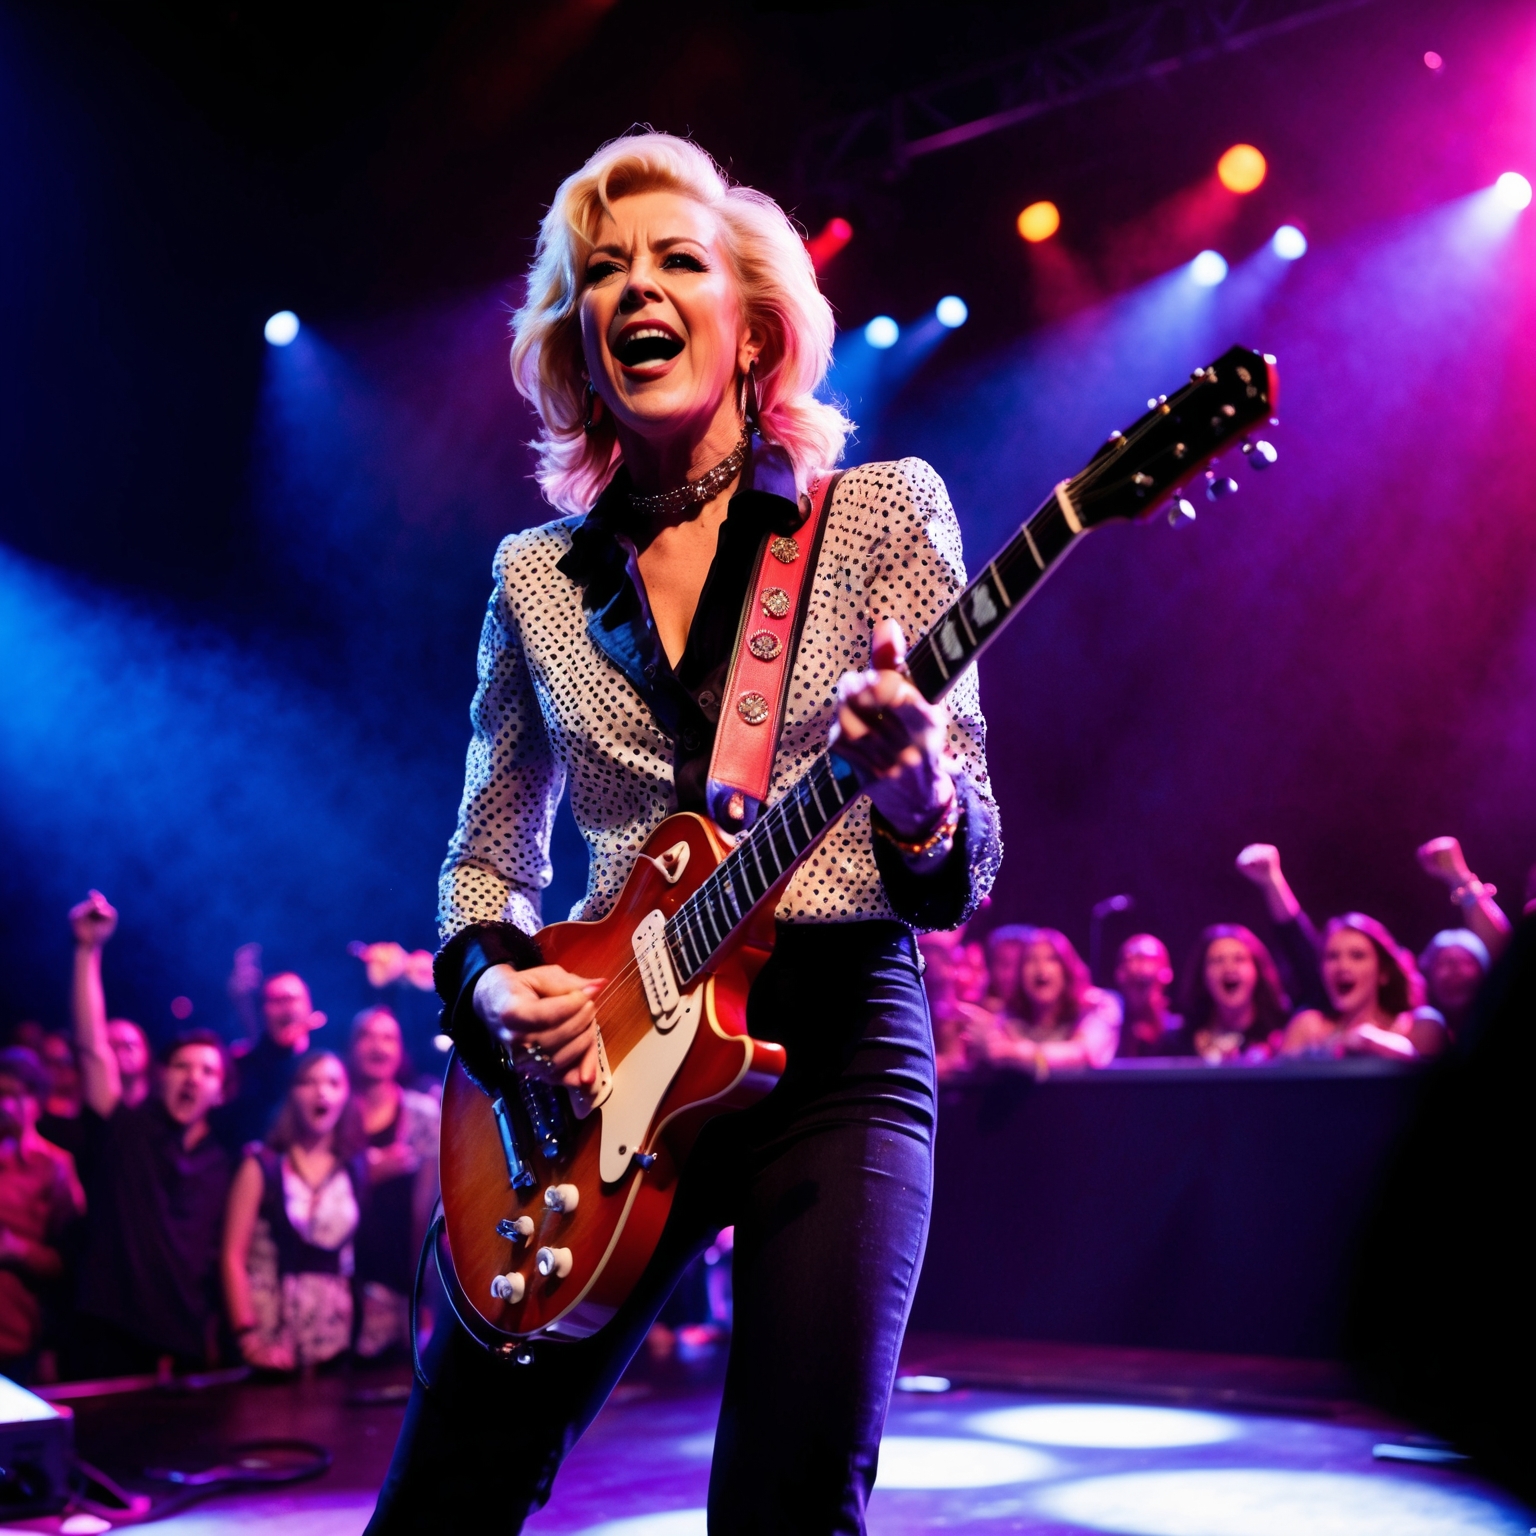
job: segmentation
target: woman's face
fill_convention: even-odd
[[[1342,928],[1331,934],[1324,947],[1321,966],[1324,984],[1334,1009],[1343,1014],[1375,1004],[1381,978],[1379,958],[1374,945],[1367,936],[1353,929]]]
[[[379,1013],[371,1016],[359,1029],[353,1047],[353,1063],[359,1075],[371,1083],[393,1080],[400,1070],[403,1054],[403,1046],[399,1024],[391,1015]]]
[[[349,1096],[348,1078],[340,1062],[333,1057],[325,1057],[314,1063],[305,1074],[294,1082],[291,1093],[302,1123],[310,1133],[319,1136],[334,1130]]]
[[[1047,1009],[1059,1002],[1065,990],[1066,972],[1061,960],[1048,942],[1036,940],[1025,946],[1022,962],[1021,977],[1022,988],[1038,1008]]]
[[[1257,965],[1247,946],[1236,938],[1224,937],[1212,942],[1205,953],[1204,976],[1208,990],[1220,1009],[1234,1014],[1246,1010],[1252,1002],[1258,979]]]
[[[1470,1005],[1484,976],[1480,963],[1472,953],[1458,944],[1446,944],[1435,952],[1426,978],[1430,1000],[1437,1008],[1459,1012]]]
[[[652,191],[619,198],[601,221],[585,268],[580,303],[582,343],[588,376],[619,422],[643,437],[664,439],[690,427],[705,429],[728,398],[733,409],[738,378],[758,348],[745,327],[738,290],[715,214],[693,199],[671,191]]]

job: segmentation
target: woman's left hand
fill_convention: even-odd
[[[899,837],[916,841],[926,838],[954,808],[956,792],[945,755],[949,714],[942,705],[930,705],[900,669],[905,659],[905,641],[897,622],[889,618],[878,620],[873,631],[870,670],[846,673],[839,683],[839,706],[829,743],[854,769],[865,792]]]

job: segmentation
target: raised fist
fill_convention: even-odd
[[[1274,845],[1260,844],[1251,844],[1242,849],[1235,861],[1237,870],[1255,884],[1262,885],[1271,883],[1279,876],[1281,867],[1278,849]]]
[[[100,948],[112,937],[118,922],[118,913],[101,892],[92,889],[86,898],[70,909],[69,917],[76,945],[82,948]]]
[[[1450,836],[1432,838],[1417,849],[1418,860],[1425,872],[1454,888],[1468,883],[1474,878],[1465,858],[1458,839]]]

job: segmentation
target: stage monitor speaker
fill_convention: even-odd
[[[64,1507],[69,1493],[69,1478],[73,1460],[73,1415],[67,1407],[56,1407],[5,1377],[0,1375],[0,1523],[56,1512]]]

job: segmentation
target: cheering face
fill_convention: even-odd
[[[224,1063],[220,1051],[212,1045],[196,1043],[180,1046],[169,1059],[161,1075],[162,1099],[171,1118],[182,1126],[193,1126],[222,1101],[224,1093]]]
[[[1152,936],[1141,936],[1127,942],[1122,948],[1115,972],[1116,982],[1130,1006],[1145,1006],[1157,988],[1167,986],[1172,980],[1172,971],[1166,948]]]
[[[262,992],[262,1006],[265,1028],[274,1043],[286,1049],[292,1049],[315,1028],[313,1007],[308,987],[300,977],[290,972],[270,977],[265,983]]]
[[[1334,1010],[1340,1013],[1350,1013],[1376,1003],[1381,979],[1380,963],[1374,944],[1367,936],[1350,928],[1341,928],[1331,935],[1324,948],[1321,967],[1324,985]]]
[[[25,1130],[35,1125],[40,1109],[38,1102],[26,1085],[18,1079],[3,1074],[0,1078],[0,1139],[20,1137]]]
[[[652,191],[619,198],[602,220],[584,270],[579,303],[583,349],[588,376],[619,422],[643,437],[664,438],[690,426],[701,429],[711,423],[756,349],[744,325],[739,294],[715,214],[692,199],[673,192]]]
[[[1034,941],[1025,946],[1022,960],[1021,979],[1022,988],[1037,1008],[1043,1010],[1051,1008],[1061,1000],[1066,984],[1065,968],[1051,945],[1043,941]]]
[[[1247,946],[1237,939],[1228,937],[1215,940],[1207,949],[1204,962],[1204,977],[1209,992],[1224,1012],[1237,1013],[1246,1010],[1252,1002],[1258,979],[1257,966]]]
[[[1438,1008],[1458,1013],[1470,1005],[1482,980],[1482,968],[1476,957],[1458,944],[1448,944],[1436,950],[1426,977],[1430,1001]]]
[[[302,1122],[313,1135],[322,1136],[334,1130],[349,1097],[349,1083],[344,1067],[335,1057],[325,1056],[316,1061],[303,1076],[295,1081],[290,1091]]]
[[[390,1014],[376,1011],[358,1028],[353,1045],[353,1063],[358,1075],[369,1082],[386,1082],[394,1079],[399,1072],[403,1057],[403,1044],[399,1024]]]

